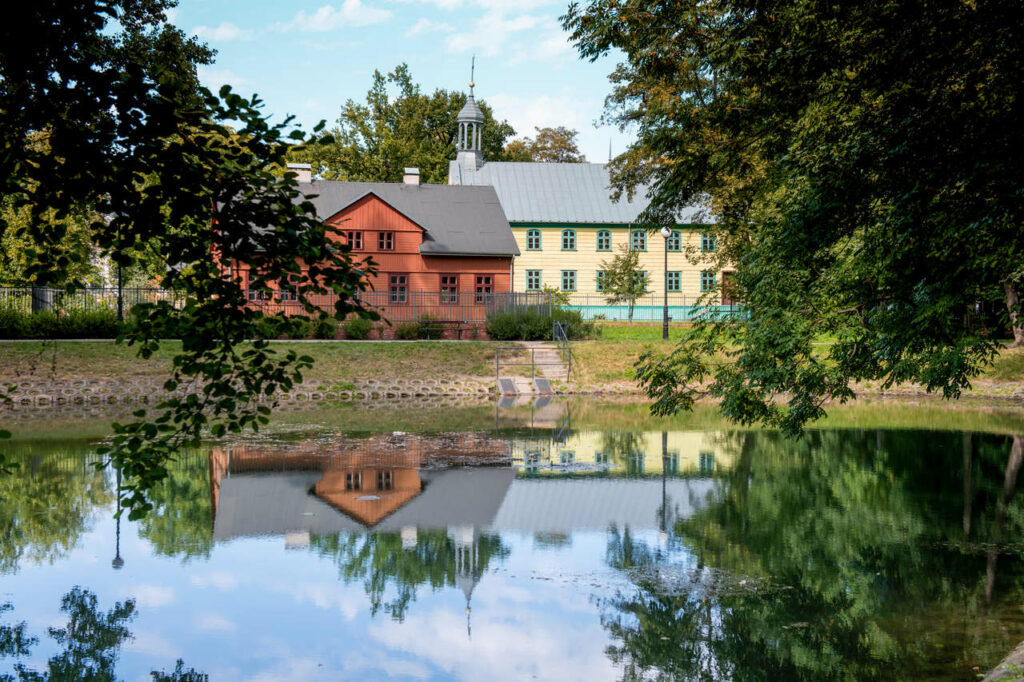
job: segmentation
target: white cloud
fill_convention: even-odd
[[[355,587],[346,587],[331,583],[326,584],[306,583],[289,586],[285,590],[299,604],[311,603],[319,609],[327,611],[337,609],[345,620],[352,621],[361,611],[365,596],[362,590]]]
[[[559,30],[555,30],[542,35],[538,41],[518,48],[509,62],[514,64],[531,61],[541,61],[556,68],[560,67],[559,60],[565,57],[574,58],[573,47],[569,42],[567,34]]]
[[[547,5],[558,5],[564,9],[564,3],[560,2],[552,2],[552,0],[476,0],[476,3],[483,7],[490,9],[504,12],[507,11],[523,11],[533,9]]]
[[[283,31],[294,30],[306,32],[324,32],[349,27],[363,26],[380,23],[389,20],[392,16],[392,11],[371,7],[363,4],[361,0],[344,0],[340,8],[336,8],[331,5],[325,5],[309,15],[303,9],[289,22],[277,25],[278,29]]]
[[[587,103],[566,95],[559,96],[541,95],[534,97],[527,97],[498,93],[484,98],[493,109],[497,118],[507,120],[513,127],[519,136],[534,136],[536,127],[547,127],[564,126],[578,130],[591,127],[591,121],[588,112]]]
[[[202,588],[211,587],[221,591],[229,591],[234,589],[240,585],[244,580],[240,579],[236,574],[224,571],[216,571],[200,575],[196,574],[190,575],[190,581],[193,586]]]
[[[418,20],[405,34],[405,37],[411,37],[417,35],[433,32],[452,32],[455,27],[445,22],[435,22],[424,17]]]
[[[541,20],[537,16],[525,15],[509,18],[500,11],[492,9],[476,20],[472,30],[453,34],[445,41],[448,51],[458,53],[474,50],[479,54],[485,56],[494,56],[500,53],[505,44],[517,33],[535,28]]]
[[[450,10],[460,6],[473,5],[492,10],[497,10],[502,12],[515,11],[524,11],[548,5],[562,6],[561,0],[420,0],[425,3],[434,5],[441,9]],[[400,2],[408,2],[412,0],[396,0]]]
[[[235,623],[217,614],[203,614],[196,619],[195,626],[197,630],[209,632],[220,632],[229,633],[237,631],[237,627]]]
[[[216,42],[224,42],[236,40],[247,40],[252,39],[253,35],[252,31],[248,29],[243,29],[230,22],[223,22],[215,27],[199,26],[194,29],[194,33],[198,36]]]
[[[175,659],[181,655],[180,649],[159,633],[145,631],[135,631],[133,637],[123,646],[126,650],[153,658],[160,658]]]
[[[421,662],[430,662],[452,679],[471,680],[487,679],[492,680],[518,679],[542,676],[546,679],[610,680],[617,678],[617,672],[604,655],[607,636],[598,624],[596,614],[592,618],[592,623],[566,629],[563,623],[547,620],[534,610],[502,609],[500,615],[473,608],[472,639],[467,634],[465,617],[456,610],[438,610],[428,613],[412,613],[403,623],[376,621],[367,629],[371,638],[386,647],[413,655]]]
[[[224,69],[205,67],[198,67],[198,73],[200,81],[215,91],[222,85],[227,84],[237,88],[242,87],[250,83],[248,79],[238,75],[228,69]]]
[[[168,587],[155,585],[137,585],[128,590],[135,600],[137,605],[142,607],[157,608],[172,604],[175,600],[175,594],[174,590]]]

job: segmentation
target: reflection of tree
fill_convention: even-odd
[[[213,546],[213,522],[210,493],[210,475],[208,458],[192,451],[180,453],[178,459],[168,464],[168,476],[163,482],[151,490],[149,496],[154,506],[139,522],[139,534],[150,542],[154,551],[160,555],[181,557],[184,561],[197,557],[208,557]]]
[[[382,609],[396,620],[403,620],[410,602],[415,600],[417,587],[428,584],[434,589],[456,586],[458,574],[456,562],[456,546],[445,530],[419,530],[415,545],[404,549],[401,535],[397,533],[344,534],[311,537],[311,545],[320,555],[333,558],[345,583],[362,579],[371,604],[371,611],[374,615]],[[507,557],[508,550],[496,535],[481,535],[476,539],[477,573],[483,573],[492,559]]]
[[[89,680],[93,682],[113,682],[116,678],[115,668],[120,646],[132,636],[127,626],[135,614],[135,601],[118,602],[110,611],[100,613],[95,595],[86,589],[75,587],[62,598],[61,610],[69,618],[65,627],[49,628],[49,635],[60,649],[48,660],[45,672],[34,671],[20,661],[13,666],[17,676],[0,675],[2,682],[63,682],[73,680]],[[0,658],[20,659],[29,655],[31,647],[38,643],[38,638],[26,635],[26,624],[22,622],[14,625],[0,624]],[[175,670],[169,673],[153,671],[152,678],[158,682],[205,682],[208,676],[186,668],[180,659]],[[0,614],[11,609],[11,604],[0,606]]]
[[[103,473],[89,464],[82,448],[54,449],[49,445],[47,454],[36,454],[33,448],[25,445],[27,452],[16,456],[20,466],[10,474],[0,476],[0,572],[15,571],[22,560],[34,563],[51,562],[63,556],[75,546],[97,507],[109,504],[114,497]]]
[[[643,443],[643,433],[639,432],[625,431],[620,432],[604,432],[601,437],[602,441],[602,452],[611,456],[620,458],[624,458],[629,455],[640,451]]]
[[[751,433],[722,496],[708,508],[676,524],[676,531],[692,552],[696,564],[684,570],[660,551],[614,533],[609,536],[609,564],[628,573],[635,590],[604,602],[602,621],[614,640],[608,655],[621,665],[626,679],[885,679],[934,676],[931,660],[965,672],[981,661],[994,665],[1018,641],[1000,625],[1020,607],[1014,597],[1024,590],[1024,570],[1019,559],[1000,563],[1002,590],[986,605],[990,545],[964,544],[964,447],[956,434],[889,433],[881,451],[872,432],[812,432],[796,443],[769,433]],[[970,531],[987,542],[1019,532],[1024,504],[1006,493],[1014,461],[1008,439],[976,437],[978,454],[970,467]],[[995,552],[1020,551],[998,544]]]

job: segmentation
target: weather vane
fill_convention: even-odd
[[[471,59],[471,79],[469,83],[470,91],[471,89],[471,95],[475,84],[474,80],[475,66],[475,53]]]

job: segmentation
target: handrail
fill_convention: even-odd
[[[567,368],[566,375],[566,381],[569,381],[572,363],[572,350],[565,326],[564,324],[558,321],[554,321],[553,326],[553,338],[558,347],[558,351]]]
[[[538,349],[537,347],[517,346],[497,346],[495,349],[495,358],[496,380],[500,378],[500,367],[531,365],[531,379],[536,379],[536,366],[560,366],[563,362],[537,362],[535,359],[535,354]],[[501,350],[510,350],[518,352],[530,351],[530,360],[526,362],[501,361]]]

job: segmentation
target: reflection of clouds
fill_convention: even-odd
[[[366,599],[364,591],[358,587],[347,588],[334,583],[300,583],[292,586],[282,587],[282,591],[293,597],[298,604],[310,603],[322,610],[331,610],[336,608],[342,615],[346,621],[351,621],[359,614],[362,604]]]
[[[129,596],[135,600],[137,606],[141,607],[158,608],[169,605],[175,601],[175,593],[173,589],[165,586],[151,585],[137,585],[129,588],[128,592]]]
[[[543,610],[527,611],[514,614],[473,610],[473,639],[467,637],[465,616],[462,611],[452,609],[411,615],[402,623],[377,621],[368,628],[369,637],[386,647],[408,653],[436,666],[453,678],[469,680],[517,679],[531,676],[539,679],[582,680],[613,679],[617,677],[615,669],[609,665],[604,653],[606,634],[592,619],[587,624],[559,622],[548,618]]]
[[[195,626],[197,630],[211,632],[233,632],[237,631],[237,627],[235,623],[217,614],[208,613],[210,614],[202,614],[196,618]]]
[[[201,588],[212,587],[221,591],[231,591],[248,580],[236,574],[225,571],[216,571],[204,574],[193,574],[190,579],[192,585]]]
[[[133,633],[133,637],[125,643],[123,650],[151,657],[158,657],[166,659],[175,659],[182,656],[181,650],[163,636],[155,632],[141,630]]]

